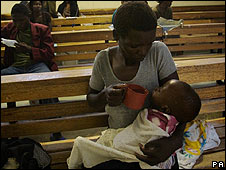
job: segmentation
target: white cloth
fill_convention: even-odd
[[[183,19],[178,20],[166,19],[162,17],[161,17],[157,20],[157,24],[163,29],[163,34],[164,32],[167,36],[167,32],[172,30],[173,29],[182,25],[183,25]]]
[[[142,154],[144,154],[139,150],[137,142],[144,144],[148,141],[157,139],[164,136],[169,136],[169,134],[147,119],[148,110],[145,109],[139,113],[136,119],[133,124],[124,129],[123,128],[119,129],[109,129],[103,132],[100,138],[97,142],[94,142],[82,137],[78,137],[75,139],[71,154],[67,161],[69,169],[80,168],[82,162],[86,168],[89,168],[106,161],[114,159],[119,160],[123,162],[139,162],[141,169],[162,169],[166,163],[167,166],[172,165],[173,161],[172,157],[171,157],[163,163],[160,164],[160,167],[156,166],[151,166],[146,163],[139,160],[131,153],[136,152]],[[119,150],[113,147],[119,147],[123,145],[125,147],[128,143],[121,143],[121,135],[127,135],[122,137],[123,139],[128,138],[129,143],[129,150],[133,152],[128,153]],[[140,134],[137,136],[133,134]]]
[[[103,131],[101,137],[95,142],[94,142],[82,137],[77,137],[74,142],[70,157],[67,160],[68,168],[71,169],[76,168],[80,168],[82,162],[86,168],[90,168],[98,164],[114,159],[119,160],[123,162],[139,162],[141,169],[163,169],[171,166],[174,161],[172,157],[156,166],[151,166],[137,159],[133,153],[136,152],[142,155],[142,153],[138,147],[137,143],[144,144],[151,140],[154,140],[162,137],[163,136],[169,136],[169,134],[147,119],[148,110],[144,108],[144,110],[140,112],[134,122],[126,128],[114,129],[108,129]],[[219,146],[220,140],[213,126],[205,121],[199,120],[195,120],[187,123],[184,133],[184,139],[183,147],[176,152],[180,169],[191,169],[194,165],[203,152],[205,150],[213,148]]]
[[[168,138],[169,134],[154,123],[147,119],[148,111],[149,110],[145,109],[144,110],[140,112],[134,122],[116,135],[113,141],[113,147],[119,150],[133,154],[136,152],[140,154],[142,154],[142,153],[139,148],[138,144],[140,143],[144,145],[150,141],[152,141],[160,138],[164,136]]]

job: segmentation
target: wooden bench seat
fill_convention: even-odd
[[[79,130],[97,127],[107,127],[107,120],[108,116],[105,112],[89,107],[87,101],[83,100],[80,101],[76,100],[74,101],[60,102],[60,103],[30,106],[23,106],[15,108],[1,108],[1,138],[35,135],[39,135],[48,133]],[[65,71],[59,71],[47,73],[43,73],[16,75],[2,76],[1,81],[1,103],[29,100],[58,97],[75,96],[86,95],[88,88],[88,82],[92,71],[91,67],[90,69],[80,69]],[[225,75],[225,60],[223,56],[222,58],[212,58],[176,61],[179,76],[181,80],[192,84],[202,100],[202,107],[199,115],[212,114],[225,111],[225,85],[220,85],[212,83],[211,85],[207,82],[224,79]],[[66,164],[66,160],[70,154],[70,150],[72,146],[73,139],[68,139],[68,140],[52,142],[43,142],[42,144],[52,157],[52,168],[67,168]],[[224,126],[224,119],[223,115],[221,119],[212,120],[215,124],[215,126],[220,128]],[[217,130],[223,142],[225,137],[225,129],[224,128]],[[222,149],[216,148],[215,153],[221,154],[219,159],[225,158],[221,155]],[[210,155],[206,152],[203,156],[203,161],[206,162],[205,157]],[[9,124],[6,122],[11,122],[13,121],[20,121],[14,124]],[[205,82],[198,86],[194,85],[201,82]],[[94,140],[99,136],[95,136],[90,139]],[[218,121],[220,121],[222,125],[219,125]]]

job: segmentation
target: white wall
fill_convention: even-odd
[[[116,8],[120,6],[121,5],[121,1],[78,1],[79,8],[81,9],[85,9],[102,8]],[[191,6],[208,5],[225,5],[225,1],[173,1],[172,6]],[[11,9],[13,5],[20,2],[21,1],[1,1],[1,14],[7,14],[11,12]],[[152,7],[156,5],[158,3],[155,1],[148,1],[148,4]],[[57,1],[56,6],[58,7],[60,3],[64,2],[62,1]]]

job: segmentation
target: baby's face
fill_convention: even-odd
[[[151,102],[152,109],[153,108],[163,112],[170,114],[174,114],[173,113],[172,111],[176,108],[180,107],[179,104],[181,98],[179,94],[183,93],[182,86],[181,88],[181,83],[177,80],[170,80],[161,87],[156,88],[152,93]],[[161,108],[170,108],[165,110],[164,110]],[[175,115],[174,115],[175,117],[177,116]]]

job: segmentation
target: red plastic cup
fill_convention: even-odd
[[[146,98],[149,92],[147,89],[141,86],[134,84],[127,84],[126,92],[124,101],[123,102],[127,107],[134,110],[138,110],[142,108],[144,104]]]

